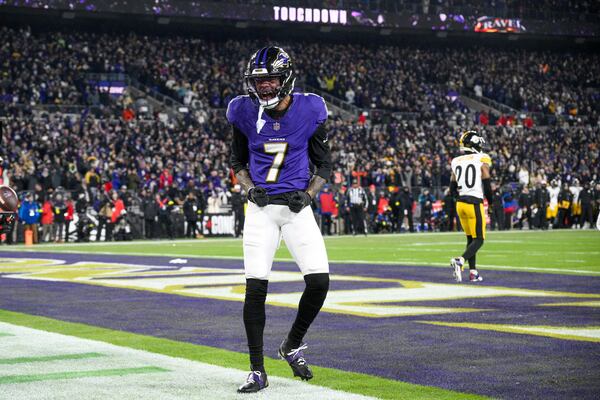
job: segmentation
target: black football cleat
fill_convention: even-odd
[[[266,388],[269,384],[268,383],[267,375],[265,372],[257,371],[251,371],[247,378],[245,383],[237,389],[237,393],[254,393]]]
[[[290,349],[286,346],[287,340],[284,340],[281,344],[278,351],[279,355],[282,359],[286,360],[292,369],[293,373],[295,377],[299,377],[303,380],[309,380],[313,378],[313,374],[304,357],[303,350],[307,349],[307,345],[303,342],[298,348],[294,349]]]

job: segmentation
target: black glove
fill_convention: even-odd
[[[303,208],[310,204],[311,200],[310,196],[307,192],[303,191],[296,191],[291,194],[288,201],[288,205],[290,210],[295,213],[299,213]]]
[[[255,186],[257,187],[250,188],[248,194],[249,199],[253,202],[260,207],[263,207],[267,205],[269,200],[269,198],[265,188],[259,186]]]

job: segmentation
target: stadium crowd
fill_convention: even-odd
[[[465,108],[455,100],[457,92],[466,91],[476,97],[486,96],[523,112],[535,112],[593,123],[600,119],[600,59],[597,53],[556,53],[545,51],[503,50],[480,47],[464,48],[423,48],[407,46],[370,46],[353,44],[282,43],[295,60],[298,75],[306,79],[308,85],[319,88],[361,108],[420,113],[450,111]],[[228,41],[224,42],[179,36],[168,37],[80,32],[57,32],[33,33],[29,30],[3,27],[0,31],[2,66],[0,97],[6,102],[33,104],[104,104],[108,101],[86,79],[86,72],[128,73],[150,87],[196,108],[224,108],[235,95],[243,92],[241,77],[250,49],[259,48],[262,44],[255,40]]]
[[[456,155],[456,137],[461,128],[475,127],[487,136],[496,191],[490,213],[494,229],[592,226],[600,204],[600,135],[597,92],[600,63],[597,55],[472,48],[463,50],[398,47],[367,48],[361,45],[331,45],[289,44],[299,73],[309,83],[365,109],[380,108],[406,112],[398,118],[375,118],[375,112],[352,121],[335,118],[329,122],[334,169],[330,184],[312,205],[325,232],[352,233],[410,230],[456,230],[449,193],[450,159]],[[131,237],[135,217],[147,238],[184,235],[195,236],[203,215],[231,211],[242,216],[244,199],[229,168],[229,129],[222,111],[232,97],[243,92],[241,77],[248,49],[260,46],[254,41],[220,42],[183,37],[162,38],[137,35],[108,35],[82,32],[40,33],[3,27],[0,31],[0,95],[4,104],[0,111],[3,120],[2,181],[22,194],[19,229],[35,226],[34,240],[67,240],[66,230],[81,240],[89,240],[93,229],[104,233],[93,238],[124,239]],[[89,83],[85,72],[126,72],[152,87],[202,111],[202,118],[190,118],[177,122],[158,113],[146,120],[126,112],[132,101],[128,93],[115,100]],[[521,109],[579,116],[544,127],[506,117],[471,112],[460,100],[457,92],[465,88]],[[105,105],[104,116],[33,112],[39,104]],[[364,190],[362,204],[350,204],[346,194],[352,187]],[[17,240],[18,228],[6,240]],[[242,233],[238,219],[236,234]]]
[[[4,150],[3,180],[49,213],[60,209],[67,214],[68,200],[73,201],[69,219],[58,218],[58,227],[72,220],[75,207],[84,217],[90,210],[109,230],[105,236],[110,239],[112,227],[121,220],[121,210],[132,211],[145,220],[147,237],[176,235],[172,214],[182,215],[186,208],[195,207],[196,214],[186,213],[185,219],[195,224],[202,213],[243,212],[243,200],[229,169],[229,130],[220,113],[214,112],[206,123],[172,129],[159,121],[129,121],[88,118],[83,122],[53,115],[46,118],[20,117],[6,120],[5,131],[8,145]],[[351,220],[349,199],[344,195],[351,185],[365,189],[364,209],[371,231],[399,231],[403,225],[397,219],[411,213],[404,229],[413,230],[412,215],[420,222],[419,229],[452,229],[450,222],[452,203],[447,191],[450,179],[449,161],[456,153],[456,130],[444,123],[431,125],[402,122],[379,124],[350,122],[335,118],[330,124],[332,151],[335,168],[323,201],[332,196],[328,205],[318,200],[314,205],[319,220],[325,215],[344,222],[335,225],[338,232],[356,232],[356,222]],[[523,225],[523,212],[530,228],[577,226],[592,226],[600,205],[599,158],[600,128],[567,128],[479,127],[488,137],[490,154],[494,162],[492,176],[497,188],[493,211],[503,210],[491,222],[503,230]],[[581,215],[581,201],[593,214],[580,219],[570,214],[571,210]],[[556,213],[559,204],[568,204],[569,216]],[[42,225],[56,223],[42,212],[38,217]],[[581,188],[590,189],[590,197],[580,198]],[[566,199],[559,197],[563,184],[569,194]],[[534,208],[543,213],[534,218],[530,213]],[[50,229],[43,237],[49,240],[53,237]],[[28,213],[23,210],[22,217],[24,224]]]

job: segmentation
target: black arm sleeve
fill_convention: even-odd
[[[328,142],[327,133],[323,124],[321,124],[310,139],[308,149],[310,161],[317,167],[316,174],[327,181],[329,181],[332,171],[331,153]]]
[[[247,137],[237,128],[233,126],[233,132],[231,146],[231,154],[230,159],[231,165],[233,169],[236,174],[240,171],[248,168],[247,164],[249,159],[248,142]]]
[[[450,186],[450,193],[452,197],[458,197],[458,185],[456,181],[451,181]]]
[[[488,179],[483,179],[482,181],[483,187],[483,191],[485,196],[488,201],[488,204],[491,204],[492,202],[493,195],[491,187],[491,181],[488,177]]]

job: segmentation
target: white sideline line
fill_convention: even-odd
[[[240,238],[205,238],[203,239],[150,240],[139,240],[120,242],[84,242],[56,243],[40,244],[39,247],[44,248],[57,248],[69,246],[92,246],[96,247],[111,246],[122,246],[142,244],[203,244],[227,242],[238,242],[243,240]],[[365,238],[391,237],[415,237],[438,236],[464,236],[464,232],[417,232],[413,233],[394,233],[372,234]],[[496,235],[516,235],[532,233],[541,233],[545,234],[560,233],[595,232],[597,230],[552,230],[546,231],[532,230],[488,231],[489,234]],[[356,238],[364,239],[364,236],[340,235],[342,236],[323,236],[326,241],[330,240]],[[22,244],[18,245],[13,245],[8,249],[1,249],[3,250],[31,248]]]
[[[236,242],[242,240],[239,238],[211,238],[209,239],[188,239],[166,240],[139,240],[129,241],[107,242],[80,242],[58,243],[42,243],[34,246],[40,250],[46,248],[55,248],[77,246],[77,247],[82,246],[102,247],[107,246],[119,246],[151,244],[157,245],[164,244],[204,244],[218,242],[216,243],[225,242]],[[18,249],[31,249],[32,247],[21,244],[19,245],[13,245],[8,248],[3,248],[0,250],[6,250],[10,251],[11,248]]]
[[[21,363],[10,365],[10,371],[2,371],[1,376],[14,376],[63,372],[76,372],[126,368],[155,367],[165,370],[147,374],[112,376],[101,376],[72,379],[62,379],[20,383],[3,384],[0,393],[1,399],[56,400],[87,399],[118,399],[131,400],[136,399],[155,400],[210,399],[239,400],[258,397],[265,400],[276,399],[302,400],[306,399],[369,400],[373,398],[302,382],[296,379],[269,376],[270,386],[256,395],[240,395],[235,392],[249,372],[175,357],[115,345],[103,342],[43,331],[0,322],[0,330],[14,336],[3,337],[0,343],[0,354],[5,358],[33,357],[82,353],[101,353],[103,357],[84,359]]]

